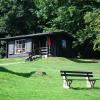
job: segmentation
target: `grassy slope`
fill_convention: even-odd
[[[17,64],[1,66],[0,71],[0,100],[100,100],[100,96],[99,98],[100,92],[100,81],[97,81],[94,89],[88,89],[84,87],[86,87],[85,80],[84,82],[80,81],[80,82],[77,81],[73,82],[72,87],[74,87],[74,89],[71,89],[67,90],[62,87],[62,78],[59,73],[60,69],[73,70],[80,70],[93,71],[94,73],[94,77],[96,78],[100,78],[100,62],[94,63],[80,63],[72,61],[67,59],[61,58],[49,58],[47,59],[34,61],[32,62],[28,62]],[[29,73],[33,71],[40,71],[44,71],[48,74],[45,76],[34,76],[34,75],[28,78],[20,76],[19,75],[18,73]],[[2,59],[4,60],[0,60],[0,64],[4,63],[13,62],[20,62],[24,60],[22,59]],[[9,73],[4,71],[7,71],[5,70],[1,70],[2,68],[9,69]],[[11,72],[15,72],[18,74],[13,73]]]

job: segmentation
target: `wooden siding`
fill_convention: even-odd
[[[21,39],[25,39],[25,52],[23,53],[15,54],[15,48],[16,48],[15,44],[15,40],[20,40],[18,39],[13,39],[8,41],[8,57],[24,57],[28,56],[29,52],[36,52],[34,53],[38,55],[39,54],[40,54],[39,48],[44,47],[48,47],[50,51],[51,52],[49,52],[51,56],[55,56],[66,57],[70,57],[71,55],[72,43],[72,39],[70,37],[69,38],[67,34],[63,35],[65,34],[56,34],[52,35],[48,35],[44,36],[46,35],[41,36],[43,35],[35,37],[19,38]],[[62,45],[62,41],[63,39],[66,43],[65,42],[66,46],[64,48]],[[48,37],[50,37],[51,41],[50,45],[48,45]]]
[[[32,52],[32,39],[26,39],[25,48],[25,52],[27,53]]]
[[[14,50],[16,49],[14,49],[15,45],[15,42],[13,41],[9,41],[8,44],[8,53],[9,55],[13,55],[14,54]]]
[[[31,52],[32,52],[32,39],[27,38],[25,41],[25,53],[22,53],[16,54],[15,51],[16,46],[15,43],[16,40],[9,41],[8,44],[8,56],[9,58],[14,57],[23,57],[28,56],[28,53]]]

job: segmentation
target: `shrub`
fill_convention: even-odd
[[[4,58],[6,54],[5,46],[5,42],[4,41],[0,41],[0,58]]]

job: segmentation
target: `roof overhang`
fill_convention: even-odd
[[[72,39],[73,37],[69,34],[68,33],[68,32],[61,31],[59,32],[53,32],[41,33],[36,33],[27,35],[23,35],[11,37],[1,38],[0,40],[5,40],[18,39],[25,38],[34,37],[41,36],[54,35],[61,34],[65,34],[71,37]]]

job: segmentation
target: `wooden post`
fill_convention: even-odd
[[[46,37],[46,48],[48,49],[48,37]],[[48,50],[46,56],[47,55],[48,58]]]
[[[49,44],[48,49],[49,49],[48,54],[50,57],[50,46]]]
[[[48,45],[48,56],[51,56],[51,52],[50,54],[51,50],[50,52],[51,46],[51,39],[49,35],[47,39]]]
[[[8,41],[6,41],[6,56],[8,59]]]

